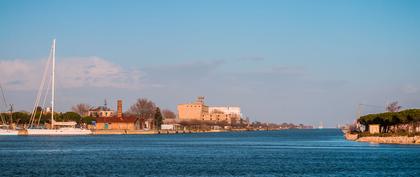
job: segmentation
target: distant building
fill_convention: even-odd
[[[100,129],[117,130],[135,130],[140,129],[141,124],[140,119],[134,116],[119,118],[116,116],[112,117],[102,117],[96,118],[96,129]]]
[[[235,114],[241,117],[242,117],[241,108],[239,107],[232,107],[226,106],[228,107],[209,107],[209,111],[210,113],[217,112],[221,112],[225,114]]]
[[[207,107],[204,103],[204,97],[198,97],[197,101],[193,103],[183,104],[179,104],[177,107],[178,112],[178,116],[180,120],[187,120],[191,119],[200,120],[202,119],[204,113],[208,113],[209,112],[208,105]]]
[[[110,116],[109,114],[105,114],[106,112],[107,111],[102,111],[103,114],[99,113],[96,119],[96,129],[119,130],[144,130],[153,129],[153,120],[149,119],[146,119],[132,115],[124,115],[122,112],[122,100],[118,100],[117,103],[117,115],[114,115]]]
[[[210,121],[213,122],[225,122],[229,124],[239,123],[241,119],[241,116],[240,107],[210,107],[204,104],[204,97],[198,97],[196,102],[185,104],[180,104],[177,106],[178,112],[179,121],[188,120]]]
[[[91,109],[88,112],[88,116],[93,117],[113,117],[114,115],[114,111],[109,108],[106,106],[99,106],[99,107]]]
[[[181,126],[176,119],[171,118],[169,119],[165,119],[163,120],[163,124],[161,126],[161,130],[180,130],[182,129]]]
[[[380,133],[380,125],[378,124],[370,124],[369,127],[369,133],[372,134]]]

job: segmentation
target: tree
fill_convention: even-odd
[[[82,122],[88,124],[92,124],[93,121],[96,121],[96,118],[88,116],[82,118]]]
[[[156,110],[156,106],[154,102],[145,98],[139,98],[136,103],[132,105],[129,109],[128,113],[134,115],[142,116],[145,118],[153,118],[155,114]]]
[[[402,107],[398,105],[398,102],[396,101],[394,102],[393,102],[387,105],[386,110],[389,112],[398,112]]]
[[[63,114],[62,115],[62,120],[65,121],[72,121],[79,122],[81,121],[81,117],[78,113],[72,112],[67,112]]]
[[[164,118],[167,119],[175,119],[176,118],[176,114],[170,110],[168,109],[163,109],[162,112]]]
[[[87,115],[89,111],[92,107],[92,106],[88,104],[80,103],[81,104],[77,104],[72,107],[72,111],[80,115],[81,116],[87,116]]]
[[[49,123],[51,122],[51,112],[45,113],[38,112],[40,113],[36,113],[33,118],[34,118],[33,123],[32,121],[33,125],[35,125]],[[60,114],[58,113],[54,113],[54,118],[60,120],[61,112]]]
[[[420,118],[420,109],[408,109],[403,111],[397,112],[387,112],[375,114],[370,114],[360,117],[357,121],[361,124],[368,128],[369,124],[380,124],[382,127],[382,132],[386,133],[391,131],[409,131],[409,126],[414,131],[416,127],[416,123],[419,122]],[[399,130],[402,125],[403,129]],[[365,130],[368,131],[368,129]]]
[[[179,122],[179,124],[188,129],[192,130],[196,129],[200,129],[200,127],[203,121],[192,119],[190,120],[183,120]]]
[[[29,123],[30,115],[29,113],[25,112],[13,112],[12,117],[13,115],[13,122],[17,124],[27,124]]]
[[[163,121],[163,117],[160,111],[159,107],[157,107],[155,112],[154,117],[155,126],[159,131],[160,129]]]
[[[36,108],[36,112],[42,112],[43,108],[41,106],[37,106]]]

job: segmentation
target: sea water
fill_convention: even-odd
[[[0,176],[420,176],[420,145],[385,145],[354,142],[345,140],[342,133],[337,129],[291,130],[267,131],[208,133],[156,135],[66,136],[62,137],[44,136],[0,136]]]

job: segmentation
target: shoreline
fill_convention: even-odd
[[[344,137],[345,137],[346,140],[360,142],[374,143],[381,144],[395,144],[414,145],[420,145],[420,136],[415,136],[411,137],[407,136],[390,136],[386,137],[374,136],[367,136],[359,137],[359,135],[357,134],[349,133],[345,133]]]
[[[101,135],[147,135],[168,134],[182,134],[203,133],[211,133],[232,132],[236,132],[255,131],[263,131],[278,130],[276,129],[263,130],[259,129],[241,129],[221,130],[209,130],[211,131],[205,130],[104,130],[100,129],[102,130],[91,130],[93,134],[90,134],[90,136]],[[28,134],[27,130],[19,130],[18,132],[18,136],[50,136],[48,135],[28,135]],[[79,136],[87,136],[85,135],[76,135]]]

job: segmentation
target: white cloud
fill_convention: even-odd
[[[127,69],[99,57],[73,57],[57,60],[56,76],[57,86],[64,88],[82,88],[86,87],[111,88],[118,88],[137,89],[142,86],[142,75],[140,71],[136,69]],[[46,60],[29,61],[17,59],[18,60],[0,60],[0,82],[9,89],[18,90],[30,90],[37,89],[40,83]]]

